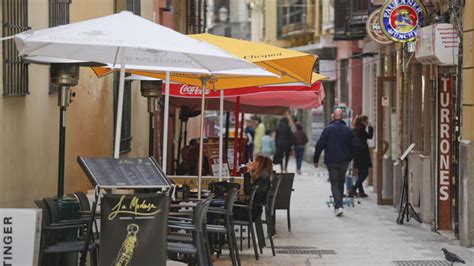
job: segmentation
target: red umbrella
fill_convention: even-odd
[[[292,83],[276,85],[258,86],[232,89],[223,91],[226,102],[236,102],[230,106],[235,106],[236,118],[236,126],[234,148],[234,175],[236,174],[237,154],[237,142],[239,123],[239,112],[256,113],[267,113],[282,114],[282,107],[289,107],[307,109],[316,108],[322,105],[324,97],[324,90],[321,82],[317,81],[310,86],[299,83]],[[197,105],[202,93],[202,89],[198,86],[193,86],[185,84],[180,84],[172,83],[170,86],[170,96],[175,99],[172,101],[174,105]],[[207,110],[219,108],[219,99],[222,92],[212,91],[208,90],[206,96],[208,103]],[[230,109],[228,104],[224,103],[224,108],[228,110]],[[243,120],[241,126],[243,129]]]

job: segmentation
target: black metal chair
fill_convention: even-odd
[[[224,225],[217,224],[207,224],[207,231],[214,234],[221,235],[225,235],[229,249],[229,251],[233,265],[241,265],[240,260],[239,252],[236,239],[234,228],[233,215],[233,211],[234,203],[236,199],[238,190],[234,188],[227,192],[225,199],[225,204],[224,208],[218,207],[209,207],[209,213],[213,213],[224,217]],[[221,252],[222,248],[222,241],[219,242],[218,256]]]
[[[98,265],[97,260],[97,245],[93,243],[87,244],[82,241],[77,240],[65,241],[58,241],[58,236],[62,230],[87,230],[87,224],[75,222],[60,222],[51,212],[46,200],[40,201],[38,200],[34,203],[43,210],[42,219],[42,232],[39,257],[40,265],[50,266],[51,265],[59,265],[58,256],[53,256],[56,255],[66,253],[81,253],[81,266],[85,265],[87,253],[89,252],[91,256],[91,266],[95,266]]]
[[[287,210],[287,215],[288,231],[291,231],[290,207],[292,191],[293,192],[294,191],[293,186],[294,178],[295,174],[293,173],[285,173],[280,175],[282,176],[281,181],[281,182],[279,187],[275,203],[275,207],[274,210]],[[275,212],[272,217],[276,217]]]
[[[206,218],[209,206],[212,200],[212,196],[199,203],[194,210],[194,214],[192,220],[184,217],[170,217],[168,226],[171,230],[184,230],[191,233],[190,235],[180,234],[168,234],[168,244],[167,248],[169,253],[183,254],[193,256],[200,266],[205,266],[212,265],[212,263],[209,252],[209,246],[207,241]]]
[[[260,244],[260,252],[262,252],[262,248],[265,244],[264,241],[263,230],[262,224],[267,224],[267,235],[269,239],[271,246],[273,256],[277,256],[276,255],[274,247],[273,237],[276,233],[274,220],[275,206],[276,198],[278,194],[279,187],[281,183],[282,178],[280,174],[275,174],[272,179],[272,183],[270,188],[267,194],[265,206],[265,221],[260,216],[256,221],[257,232],[259,239],[263,240]]]
[[[77,191],[73,193],[73,195],[78,201],[80,208],[80,210],[81,218],[90,219],[91,211],[91,207],[89,201],[89,200],[84,192],[80,191]],[[97,219],[100,219],[100,215],[96,215],[94,221],[93,219],[94,230],[95,228],[95,233],[93,236],[98,239],[99,237],[99,232],[97,223]]]
[[[237,204],[234,205],[234,211],[237,208],[241,208],[248,213],[248,220],[234,220],[234,224],[240,226],[240,249],[242,252],[243,235],[242,231],[242,227],[247,227],[248,248],[250,248],[250,239],[252,240],[252,244],[254,249],[254,255],[256,260],[259,259],[258,255],[258,251],[256,237],[254,229],[254,225],[256,217],[253,217],[254,199],[257,191],[259,187],[255,185],[250,192],[250,193],[247,205],[243,205]]]

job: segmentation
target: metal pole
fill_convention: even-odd
[[[202,175],[203,153],[203,141],[204,129],[205,107],[205,101],[206,89],[205,87],[207,82],[207,78],[203,78],[202,81],[202,94],[201,101],[200,132],[199,150],[198,171],[198,200],[200,200],[201,199]]]
[[[169,107],[169,102],[170,80],[170,71],[166,71],[165,98],[164,112],[163,121],[163,139],[162,160],[162,169],[165,174],[167,173],[167,159],[168,130]]]
[[[238,139],[239,123],[240,103],[240,96],[238,96],[236,101],[235,120],[235,124],[234,129],[235,127],[234,134],[234,144],[233,171],[233,176],[236,176],[237,174],[237,167],[238,161],[237,162],[238,143]]]
[[[245,113],[243,112],[241,112],[240,131],[240,139],[238,143],[239,145],[239,150],[243,150],[241,148],[242,143],[241,143],[244,137],[244,125]],[[241,153],[239,153],[239,159],[238,161],[240,165],[243,161],[243,156],[245,156],[245,154]]]
[[[121,61],[120,59],[121,66],[120,73],[119,86],[119,90],[117,106],[117,112],[115,138],[114,154],[114,158],[119,158],[120,146],[121,136],[121,132],[122,118],[123,112],[124,90],[124,83],[125,73],[124,56],[125,52],[123,47],[121,47],[120,50],[120,55]]]
[[[220,90],[220,101],[219,120],[219,126],[220,130],[219,135],[219,181],[222,181],[223,169],[223,141],[224,129],[223,131],[224,123],[224,90]]]
[[[60,117],[59,140],[59,155],[58,176],[58,188],[57,195],[58,199],[63,197],[64,193],[64,183],[65,161],[65,145],[66,123],[66,107],[60,107]],[[65,88],[61,87],[60,90],[63,90],[63,93],[66,93],[67,91]]]
[[[225,136],[224,138],[225,154],[227,154],[229,147],[228,148],[229,140],[230,122],[230,112],[228,111],[227,110],[226,115]]]

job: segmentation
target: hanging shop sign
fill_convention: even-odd
[[[166,265],[167,249],[167,241],[168,197],[163,193],[149,193],[145,194],[122,195],[112,194],[105,194],[101,201],[101,238],[100,265]]]
[[[438,110],[439,123],[438,130],[438,194],[438,228],[442,230],[452,230],[452,206],[453,190],[452,192],[453,168],[452,164],[453,158],[453,140],[454,118],[453,87],[453,77],[443,77],[439,79],[439,91],[438,95],[439,99]]]
[[[396,42],[401,42],[401,43],[413,41],[417,34],[419,28],[424,25],[426,11],[422,3],[418,0],[390,0],[385,3],[381,9],[380,20],[381,31],[390,39]]]
[[[442,23],[438,24],[434,24],[420,28],[416,38],[416,51],[415,56],[417,60],[423,64],[431,64],[447,66],[450,65],[457,65],[458,54],[459,52],[459,40],[456,29],[452,24],[446,23]]]
[[[369,37],[374,41],[380,44],[389,44],[393,42],[393,41],[386,36],[383,32],[380,25],[380,15],[381,9],[377,9],[371,13],[367,21],[366,26],[366,30]]]

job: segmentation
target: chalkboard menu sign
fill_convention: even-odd
[[[162,171],[155,160],[151,157],[145,158],[121,158],[117,159],[113,158],[85,158],[79,156],[77,160],[86,174],[89,178],[93,185],[105,188],[111,188],[115,187],[126,188],[168,188],[171,184],[170,180],[167,177]]]

